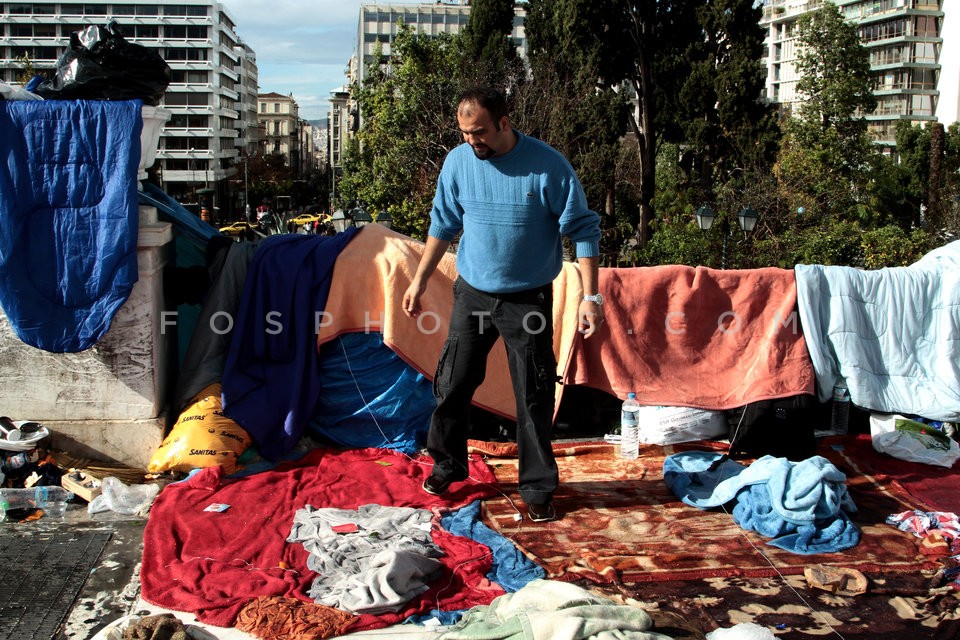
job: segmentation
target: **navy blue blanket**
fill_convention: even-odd
[[[137,180],[142,122],[140,101],[0,101],[0,303],[18,337],[29,345],[52,352],[79,352],[96,344],[108,330],[115,313],[125,303],[138,277],[137,260],[138,213]]]
[[[262,456],[275,461],[293,447],[301,436],[314,411],[321,386],[316,327],[319,313],[325,310],[335,260],[359,229],[351,228],[332,237],[293,234],[270,236],[261,242],[248,271],[222,378],[223,412],[242,426],[252,438]]]

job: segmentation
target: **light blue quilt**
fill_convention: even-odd
[[[854,405],[874,411],[918,415],[937,420],[960,421],[960,240],[932,251],[911,266],[866,271],[849,267],[813,265],[797,265],[795,269],[798,292],[798,307],[805,340],[815,371],[820,401],[827,401],[839,376],[845,377]]]

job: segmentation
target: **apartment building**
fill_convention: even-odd
[[[299,117],[299,105],[293,97],[272,92],[258,95],[258,122],[261,133],[260,150],[262,155],[281,155],[295,175],[303,176],[318,168],[314,155],[314,147],[312,127],[309,123]]]
[[[866,116],[870,133],[878,144],[889,147],[895,145],[895,125],[901,120],[918,123],[935,121],[939,94],[938,87],[941,71],[940,57],[943,41],[941,34],[944,17],[943,0],[833,0],[845,17],[857,27],[862,42],[869,52],[873,85],[878,104],[876,111]],[[821,7],[822,0],[765,0],[761,24],[767,31],[767,73],[766,94],[769,99],[788,107],[801,99],[795,88],[799,77],[796,67],[797,54],[798,18]]]
[[[14,82],[23,67],[17,58],[28,54],[38,72],[53,73],[58,56],[69,48],[70,34],[90,26],[116,21],[128,40],[157,50],[172,68],[172,81],[160,105],[173,112],[161,137],[155,170],[164,190],[185,204],[202,201],[223,215],[242,208],[243,187],[231,184],[242,151],[257,148],[255,122],[257,69],[255,53],[238,37],[234,21],[223,3],[215,0],[179,0],[172,2],[129,0],[122,2],[62,2],[54,0],[36,0],[32,2],[0,2],[0,80]]]

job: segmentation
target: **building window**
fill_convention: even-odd
[[[280,103],[273,103],[273,104],[274,110],[273,108],[274,113],[280,113]]]

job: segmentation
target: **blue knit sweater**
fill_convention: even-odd
[[[518,142],[508,153],[485,160],[477,159],[469,144],[461,144],[448,154],[440,174],[432,211],[429,235],[450,242],[462,231],[457,254],[457,271],[472,287],[491,293],[507,293],[530,289],[550,283],[559,274],[562,264],[562,234],[575,243],[577,258],[598,256],[599,215],[588,208],[583,190],[569,162],[555,149],[536,139],[517,132]]]

